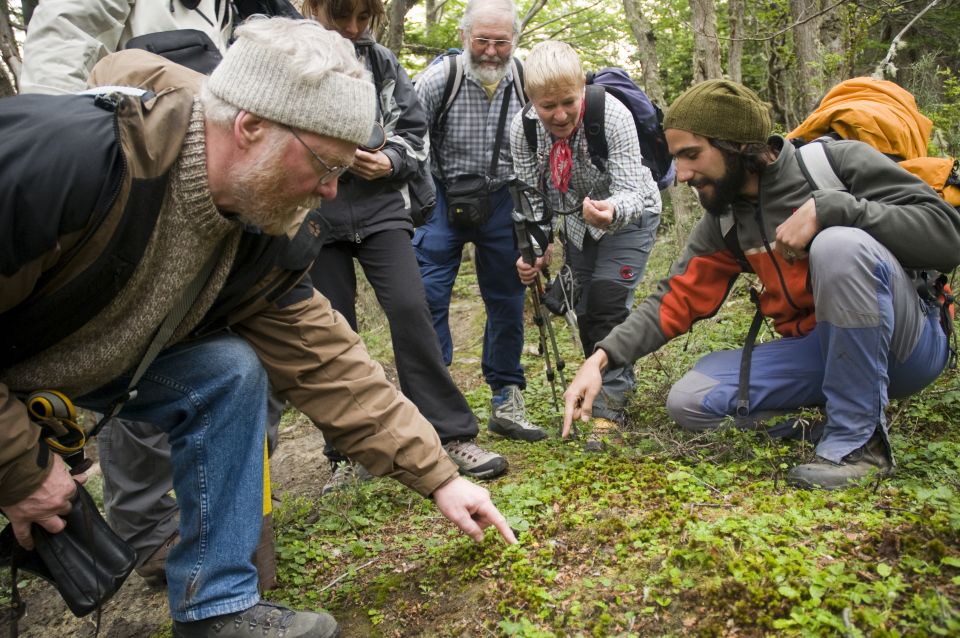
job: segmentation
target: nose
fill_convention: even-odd
[[[334,179],[326,183],[318,184],[318,185],[314,192],[327,202],[336,198],[339,179]]]
[[[677,181],[683,183],[690,181],[694,176],[694,171],[689,168],[685,162],[678,158],[675,160]]]

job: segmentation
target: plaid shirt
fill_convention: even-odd
[[[570,144],[573,156],[573,166],[568,190],[565,194],[557,191],[550,176],[549,154],[554,140],[540,122],[535,109],[531,108],[525,116],[537,122],[537,152],[532,152],[525,137],[522,122],[523,114],[518,114],[512,122],[510,139],[517,178],[542,191],[550,208],[557,212],[571,211],[570,215],[554,215],[553,224],[563,226],[568,238],[578,249],[582,249],[584,238],[587,232],[596,240],[640,219],[643,213],[660,216],[661,208],[660,192],[648,168],[642,165],[638,139],[632,115],[617,99],[609,96],[605,100],[605,133],[609,151],[605,173],[598,170],[590,159],[586,137],[581,126],[571,137]],[[596,200],[609,200],[615,207],[614,220],[607,230],[589,226],[582,216],[582,201],[586,197]],[[543,201],[535,196],[532,201],[535,221],[543,219]]]
[[[460,61],[464,66],[464,78],[459,92],[446,115],[446,124],[443,131],[435,130],[436,119],[443,107],[442,101],[445,84],[444,64],[438,63],[427,68],[415,83],[418,97],[427,114],[430,134],[432,171],[437,176],[447,180],[468,174],[487,174],[490,167],[504,91],[509,92],[509,105],[505,122],[499,162],[492,186],[500,188],[513,176],[509,137],[509,124],[522,107],[513,88],[512,70],[509,64],[506,76],[501,80],[492,99],[488,100],[486,92],[472,74],[465,53],[460,53]]]

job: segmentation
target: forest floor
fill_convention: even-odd
[[[522,542],[507,548],[491,530],[479,545],[460,534],[425,500],[394,482],[378,478],[320,499],[329,471],[322,455],[322,436],[301,414],[288,410],[281,428],[281,443],[271,463],[278,504],[274,516],[280,587],[268,597],[296,608],[324,608],[337,617],[347,638],[366,636],[919,636],[960,634],[960,377],[952,370],[916,398],[892,403],[888,412],[899,471],[893,478],[840,492],[798,491],[784,485],[785,470],[812,457],[812,446],[729,429],[702,435],[683,434],[670,424],[662,405],[670,385],[706,351],[741,346],[752,312],[744,281],[736,286],[722,312],[637,365],[638,389],[626,426],[609,436],[605,451],[587,454],[580,443],[559,440],[559,421],[544,374],[544,360],[534,345],[525,350],[528,410],[553,436],[534,445],[501,439],[481,428],[480,443],[508,457],[510,471],[487,486]],[[489,391],[482,379],[479,362],[484,315],[471,264],[466,262],[456,285],[452,316],[456,347],[452,372],[482,425],[489,416]],[[103,610],[100,635],[112,638],[159,638],[171,635],[164,592],[150,589],[134,574]],[[94,636],[94,620],[73,618],[48,584],[27,578],[21,584],[28,611],[20,624],[21,636]],[[390,336],[374,302],[364,298],[361,331],[372,354],[392,374]],[[678,251],[671,229],[663,229],[639,295],[651,290]],[[553,323],[570,379],[582,357],[559,317]],[[527,344],[538,343],[537,329],[528,321]],[[0,603],[10,585],[0,574]]]

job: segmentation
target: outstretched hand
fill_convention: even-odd
[[[506,520],[493,503],[487,490],[461,477],[458,477],[434,491],[433,498],[441,513],[475,541],[480,542],[483,537],[483,530],[492,524],[509,544],[515,544],[517,540]]]
[[[53,467],[41,485],[31,494],[17,503],[3,508],[3,512],[12,524],[13,531],[18,543],[25,549],[31,550],[35,547],[31,534],[31,524],[36,523],[51,533],[58,533],[64,529],[66,524],[62,517],[70,512],[77,489],[75,482],[83,483],[86,479],[86,475],[71,476],[65,463],[59,455],[52,454]]]
[[[595,353],[585,360],[564,394],[564,415],[562,429],[562,438],[568,438],[573,420],[578,419],[586,421],[592,417],[592,407],[594,399],[600,391],[602,384],[602,371],[607,366],[608,360],[607,353],[599,348]]]

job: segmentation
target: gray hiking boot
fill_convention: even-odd
[[[473,439],[464,441],[453,441],[443,444],[443,448],[454,462],[458,465],[460,473],[477,479],[486,480],[502,475],[507,470],[507,461],[503,456],[483,449]]]
[[[184,622],[174,621],[172,634],[174,638],[226,638],[230,637],[257,638],[335,638],[341,634],[334,617],[322,612],[294,611],[282,606],[264,601],[246,610],[193,622]]]
[[[841,489],[853,486],[868,478],[887,476],[893,474],[893,463],[889,456],[882,434],[878,431],[864,446],[845,456],[839,464],[830,461],[817,456],[814,462],[796,466],[789,471],[787,477],[788,484],[805,489],[819,488],[828,490]]]
[[[364,481],[371,480],[374,476],[368,472],[362,465],[348,461],[334,461],[331,465],[331,477],[322,489],[321,496],[324,496],[331,492],[343,489],[347,487],[354,486]]]
[[[507,385],[492,397],[491,414],[487,429],[494,433],[512,439],[528,441],[537,441],[547,437],[546,432],[541,428],[529,422],[526,418],[524,400],[518,385]]]
[[[166,586],[165,562],[171,548],[179,542],[179,532],[175,532],[142,563],[142,564],[135,568],[136,573],[141,576],[148,585],[155,588],[162,588]]]

